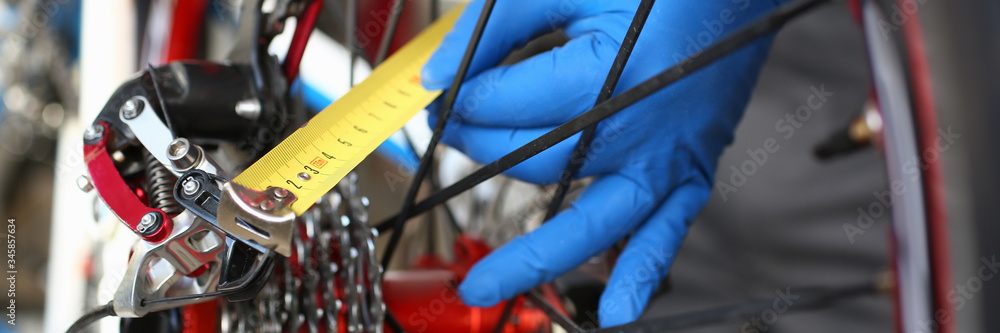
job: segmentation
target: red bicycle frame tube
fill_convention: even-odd
[[[299,68],[305,49],[314,26],[323,4],[323,0],[313,0],[307,6],[302,14],[298,19],[292,41],[291,41],[283,67],[287,80],[292,83],[296,78],[299,72]]]
[[[167,52],[164,62],[169,62],[177,60],[194,59],[198,57],[198,53],[202,38],[206,12],[208,8],[208,0],[177,0],[174,8],[170,34],[170,39],[167,46]]]

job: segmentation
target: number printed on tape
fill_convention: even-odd
[[[411,118],[439,95],[441,91],[428,91],[421,86],[419,73],[421,68],[453,25],[461,11],[460,5],[427,28],[373,71],[369,77],[315,116],[304,126],[294,132],[263,157],[232,180],[237,183],[254,190],[263,191],[270,187],[282,187],[293,193],[297,199],[290,207],[299,215],[333,187],[379,145],[397,131]]]

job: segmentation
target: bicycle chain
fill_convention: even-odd
[[[318,332],[323,328],[328,332],[339,332],[340,321],[346,319],[347,332],[357,333],[366,332],[382,333],[385,314],[385,304],[382,298],[381,279],[382,268],[375,258],[374,239],[378,233],[369,224],[367,210],[369,201],[357,193],[356,174],[351,173],[297,220],[298,227],[293,234],[293,257],[281,259],[275,271],[255,299],[242,302],[228,302],[223,305],[221,327],[224,332],[299,332],[303,325],[308,332]]]

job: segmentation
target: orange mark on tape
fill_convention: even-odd
[[[311,165],[319,169],[319,168],[323,168],[328,162],[325,160],[317,156],[310,162],[310,166]]]

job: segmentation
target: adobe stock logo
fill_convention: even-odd
[[[777,153],[781,148],[778,138],[770,137],[763,141],[759,148],[749,148],[746,152],[749,158],[740,163],[738,168],[736,164],[729,165],[730,175],[726,178],[722,177],[721,172],[719,178],[716,182],[716,187],[723,201],[727,203],[729,194],[738,192],[756,172],[768,162],[769,157]],[[793,112],[789,112],[775,122],[774,129],[780,134],[783,142],[791,139],[800,128],[812,118],[813,112],[820,111],[827,102],[830,97],[834,96],[834,92],[825,90],[825,85],[821,84],[818,88],[814,85],[810,87],[811,94],[806,98],[806,102],[797,107]]]
[[[801,297],[792,293],[789,287],[784,290],[775,289],[776,296],[772,303],[772,307],[767,309],[763,310],[759,316],[753,316],[741,326],[740,333],[757,333],[766,332],[779,320],[779,315],[784,313]]]
[[[451,286],[447,286],[441,289],[439,296],[426,304],[420,307],[407,318],[409,327],[414,327],[417,333],[426,331],[432,323],[441,317],[448,305],[459,301],[459,296],[456,289]]]

